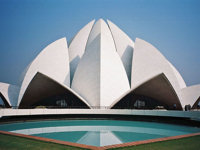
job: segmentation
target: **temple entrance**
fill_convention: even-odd
[[[0,92],[0,108],[10,108],[10,107],[8,103],[2,94]]]
[[[77,98],[77,97],[72,94],[68,93],[65,94],[57,95],[42,99],[43,100],[38,101],[31,106],[31,107],[36,108],[42,108],[40,107],[45,108],[89,108],[86,104]]]
[[[114,109],[169,109],[171,108],[167,105],[159,101],[149,97],[141,95],[132,95],[130,94],[126,96],[112,107]]]

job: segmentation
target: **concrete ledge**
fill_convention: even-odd
[[[75,114],[77,115],[81,114],[80,115],[86,114],[84,115],[91,114],[108,115],[129,115],[154,116],[173,117],[188,118],[196,120],[200,120],[200,111],[177,111],[167,110],[169,111],[163,110],[143,110],[123,109],[0,109],[0,115],[1,117],[6,116],[22,116],[41,115],[71,115]]]

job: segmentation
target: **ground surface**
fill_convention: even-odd
[[[148,144],[146,144],[135,146],[122,148],[112,149],[115,150],[200,150],[200,136],[192,136],[194,137],[190,137],[174,140],[165,141],[161,142],[157,142]]]
[[[8,135],[6,135],[0,134],[0,150],[81,150],[83,149],[79,148],[68,146],[57,144],[45,142],[35,140],[19,137]]]
[[[68,146],[51,143],[45,142],[29,139],[19,137],[8,135],[0,134],[0,149],[3,150],[47,150],[51,149],[52,150],[58,150],[56,149],[63,150],[81,150],[81,148],[79,148]],[[122,148],[114,149],[115,150],[160,150],[196,150],[200,149],[200,136],[193,136],[195,137],[191,137],[175,140],[174,140],[159,142],[147,144],[136,146]]]

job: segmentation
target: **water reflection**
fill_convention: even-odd
[[[0,125],[0,130],[9,131],[28,135],[32,135],[40,137],[44,137],[59,140],[73,142],[90,145],[99,146],[103,146],[123,143],[128,142],[152,139],[171,136],[180,135],[197,132],[200,132],[200,129],[198,128],[184,126],[180,126],[167,124],[145,122],[133,121],[125,121],[103,120],[58,120],[54,121],[49,121],[31,122],[17,123]]]
[[[54,139],[67,141],[90,145],[101,146],[116,144],[133,141],[143,140],[169,136],[187,134],[190,132],[184,131],[177,131],[165,129],[160,129],[140,127],[118,126],[58,126],[56,127],[50,127],[34,128],[28,129],[14,130],[10,132],[12,132],[24,134],[29,135],[33,135],[43,137],[52,138]]]

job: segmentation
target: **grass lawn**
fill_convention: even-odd
[[[175,140],[171,140],[167,141],[153,143],[140,145],[136,146],[127,147],[123,148],[116,148],[112,150],[200,150],[200,136],[192,136],[194,137],[189,137]]]
[[[46,150],[81,150],[81,148],[57,144],[40,141],[19,137],[8,135],[0,134],[0,150]],[[112,150],[196,150],[200,149],[200,136],[193,136],[195,137],[191,137],[175,140],[166,141],[153,143],[136,146],[121,148],[117,148]]]
[[[55,143],[45,142],[32,139],[24,138],[15,136],[0,134],[0,150],[82,150],[84,149],[69,146],[57,144]]]

